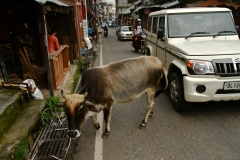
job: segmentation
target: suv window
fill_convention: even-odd
[[[160,17],[159,23],[158,27],[159,25],[159,29],[163,29],[161,30],[165,31],[165,17]],[[165,37],[165,32],[163,32],[164,34]]]
[[[157,27],[158,21],[158,17],[153,17],[153,22],[152,29],[152,33],[156,33],[155,34],[157,33]]]
[[[151,26],[152,22],[152,17],[149,17],[148,20],[147,30],[150,32],[151,32],[151,28],[152,24]]]

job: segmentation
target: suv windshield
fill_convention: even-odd
[[[236,31],[231,14],[228,12],[218,12],[214,13],[200,13],[172,14],[168,15],[168,34],[170,38],[177,37],[185,37],[185,38],[201,36],[213,36],[232,35],[237,34]],[[227,31],[228,32],[223,32],[223,31]],[[221,34],[218,33],[221,32]]]

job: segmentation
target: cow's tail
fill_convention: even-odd
[[[167,89],[168,85],[168,81],[167,78],[163,72],[163,75],[161,79],[157,90],[155,94],[154,98],[158,96]]]

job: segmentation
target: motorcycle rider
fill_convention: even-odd
[[[104,31],[108,32],[108,28],[106,24],[103,29]]]
[[[135,25],[133,35],[134,33],[133,39],[133,43],[137,40],[136,36],[137,38],[137,34],[142,33],[140,32],[145,33],[146,32],[145,28],[141,23],[141,19],[137,19],[137,24]]]

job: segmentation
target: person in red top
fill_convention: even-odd
[[[50,35],[48,35],[48,44],[49,54],[50,54],[54,51],[59,49],[59,44],[57,36],[56,38],[57,32],[55,28],[52,28],[51,31]]]

